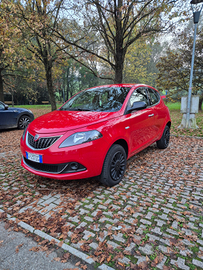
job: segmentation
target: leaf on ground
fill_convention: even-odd
[[[59,257],[55,257],[54,260],[58,262],[62,259]]]
[[[62,246],[64,243],[65,242],[61,241],[58,243],[58,247],[62,247]]]

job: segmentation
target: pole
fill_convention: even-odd
[[[191,103],[192,87],[193,71],[194,67],[194,63],[195,51],[196,37],[197,27],[197,23],[195,24],[194,37],[193,46],[192,59],[191,64],[190,81],[189,86],[187,107],[186,122],[186,128],[189,128],[189,123],[191,107]]]

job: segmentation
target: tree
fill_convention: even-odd
[[[9,15],[10,20],[21,32],[27,49],[32,55],[31,61],[39,61],[43,64],[44,68],[46,81],[52,110],[56,110],[56,104],[54,91],[53,84],[53,67],[56,62],[61,62],[63,58],[62,53],[62,49],[58,48],[52,43],[51,38],[54,30],[58,28],[59,16],[60,11],[62,7],[64,0],[55,1],[53,0],[40,0],[42,1],[35,0],[31,0],[19,1],[12,3],[8,0],[4,0],[5,3],[7,3],[7,15]]]
[[[23,46],[20,32],[17,28],[13,26],[7,18],[6,14],[4,11],[5,7],[3,1],[0,5],[0,100],[4,102],[4,94],[5,86],[8,91],[13,88],[9,78],[17,76],[23,76],[21,66],[25,64],[25,60],[23,56],[24,55],[23,51],[24,47]]]
[[[79,22],[83,21],[84,25],[75,22],[76,27],[73,28],[72,33],[63,33],[57,28],[55,32],[56,36],[62,40],[65,46],[69,45],[74,48],[72,54],[69,50],[68,54],[71,58],[79,62],[88,68],[97,76],[103,78],[104,76],[97,72],[88,65],[88,57],[93,57],[97,58],[101,65],[106,64],[114,71],[114,75],[105,78],[113,80],[116,83],[121,83],[123,80],[123,71],[125,58],[127,51],[134,42],[143,37],[147,38],[147,37],[165,30],[169,29],[172,16],[178,16],[180,9],[173,12],[172,8],[183,1],[159,0],[111,0],[107,1],[103,0],[88,0],[86,1],[81,1],[81,6],[78,6],[77,13],[77,17]],[[96,51],[94,46],[98,46]],[[80,13],[80,9],[83,11]]]
[[[157,70],[156,66],[157,58],[158,60],[157,53],[158,55],[162,51],[162,47],[160,46],[159,42],[153,39],[152,38],[147,40],[142,38],[135,42],[131,45],[131,49],[127,52],[124,64],[124,82],[127,83],[133,83],[131,82],[147,84],[151,85],[155,87],[155,82]]]
[[[169,91],[169,96],[177,99],[184,95],[187,95],[188,90],[189,86],[190,74],[192,53],[193,39],[193,33],[190,31],[186,31],[186,28],[176,39],[179,45],[176,44],[177,47],[174,49],[168,48],[165,56],[161,57],[159,62],[157,65],[158,70],[157,85],[161,88]],[[197,35],[195,55],[194,71],[193,78],[193,89],[192,87],[193,94],[197,94],[200,95],[200,99],[199,108],[201,111],[203,100],[203,65],[202,61],[203,55],[203,34],[200,30]]]

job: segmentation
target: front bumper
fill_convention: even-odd
[[[25,142],[26,141],[21,139],[21,151],[23,156],[21,164],[25,169],[32,173],[43,177],[62,180],[73,180],[77,179],[88,178],[100,175],[102,171],[103,164],[106,154],[108,148],[108,144],[103,137],[96,140],[79,145],[63,148],[58,147],[61,143],[62,139],[61,137],[58,141],[48,148],[43,150],[33,149],[29,148]],[[34,154],[37,154],[42,156],[43,163],[34,162],[27,159],[26,152]]]

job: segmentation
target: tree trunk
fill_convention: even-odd
[[[124,58],[124,53],[125,55],[123,48],[122,49],[123,44],[122,40],[119,36],[116,46],[116,50],[115,61],[115,74],[114,83],[118,84],[122,83],[123,77]]]
[[[70,89],[69,80],[69,66],[67,69],[66,77],[67,91],[67,101],[69,98]]]
[[[203,97],[200,97],[199,102],[199,111],[202,111]]]
[[[3,80],[1,72],[3,70],[0,70],[0,101],[4,102],[4,98],[3,89]]]
[[[122,17],[122,13],[121,9],[123,5],[123,0],[118,0],[118,7],[116,13],[116,35],[115,39],[116,43],[116,49],[114,57],[115,61],[115,75],[114,82],[119,84],[122,83],[123,77],[123,72],[125,53],[123,47],[123,36]]]
[[[45,66],[46,72],[47,87],[48,91],[51,105],[51,110],[53,111],[57,109],[56,104],[55,96],[53,87],[52,78],[52,67],[49,65],[50,66],[46,67]]]
[[[115,75],[114,82],[115,84],[119,84],[122,83],[123,77],[123,68],[120,66],[119,66],[115,68]]]

